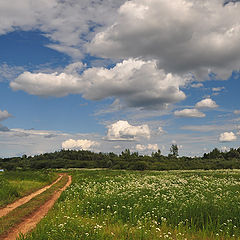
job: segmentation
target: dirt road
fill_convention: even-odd
[[[65,186],[57,191],[51,198],[51,199],[44,203],[40,208],[18,225],[12,229],[11,228],[11,232],[2,240],[15,240],[19,234],[20,233],[25,234],[30,231],[34,229],[37,224],[48,212],[53,206],[56,201],[60,196],[63,191],[70,185],[72,181],[72,177],[70,176],[68,176],[68,181]]]
[[[18,207],[26,203],[36,196],[42,193],[51,187],[59,181],[62,177],[61,175],[58,179],[51,184],[42,188],[35,192],[20,199],[12,203],[1,209],[0,210],[0,218],[6,215],[13,210]]]

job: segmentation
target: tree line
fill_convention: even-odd
[[[101,168],[118,169],[141,170],[182,170],[205,169],[240,169],[240,147],[237,149],[232,148],[228,151],[223,152],[216,148],[208,153],[204,153],[202,157],[194,157],[178,156],[178,148],[176,144],[173,144],[170,149],[170,153],[166,156],[162,155],[160,150],[152,153],[151,156],[147,155],[141,155],[137,152],[131,152],[128,148],[120,154],[116,154],[112,152],[106,153],[99,152],[99,153],[83,150],[64,150],[32,156],[23,155],[22,157],[0,158],[0,169],[10,170],[21,169],[40,169],[73,168]]]

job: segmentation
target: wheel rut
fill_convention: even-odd
[[[55,184],[62,178],[62,174],[59,178],[49,185],[46,186],[38,190],[37,191],[30,194],[8,205],[1,209],[0,210],[0,218],[6,215],[13,210],[22,205],[26,203],[32,199],[33,198],[42,193],[53,186]]]
[[[63,191],[69,186],[71,185],[72,181],[72,177],[68,175],[68,180],[66,184],[61,188],[56,191],[49,200],[48,200],[35,211],[29,216],[26,218],[19,224],[11,229],[9,233],[2,238],[0,236],[0,240],[16,240],[20,233],[25,234],[33,230],[40,221],[48,212],[53,206],[54,204],[60,196]],[[61,175],[60,179],[56,179],[59,181],[60,180],[62,176]],[[52,185],[55,183],[51,184]]]

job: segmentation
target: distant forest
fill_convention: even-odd
[[[0,169],[10,170],[21,169],[39,169],[72,168],[100,168],[119,169],[142,170],[174,170],[213,169],[240,169],[240,146],[237,150],[232,148],[228,151],[223,152],[216,148],[200,157],[178,157],[178,146],[173,144],[170,149],[170,153],[166,156],[162,155],[160,150],[151,154],[151,156],[145,155],[141,155],[137,152],[131,152],[128,148],[119,155],[112,152],[108,153],[101,153],[103,152],[95,153],[90,151],[80,150],[63,150],[51,153],[47,153],[34,156],[23,155],[22,157],[0,158]]]

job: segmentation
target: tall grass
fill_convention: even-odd
[[[51,182],[56,178],[56,174],[50,172],[44,171],[12,171],[8,172],[5,172],[0,174],[0,207],[2,207],[7,204],[17,199],[18,198],[23,196]]]
[[[234,239],[240,237],[240,171],[187,171],[153,172],[107,171],[80,171],[73,174],[73,184],[68,190],[64,192],[54,209],[42,222],[35,231],[26,237],[22,236],[21,239],[45,239],[73,239],[169,239]]]

